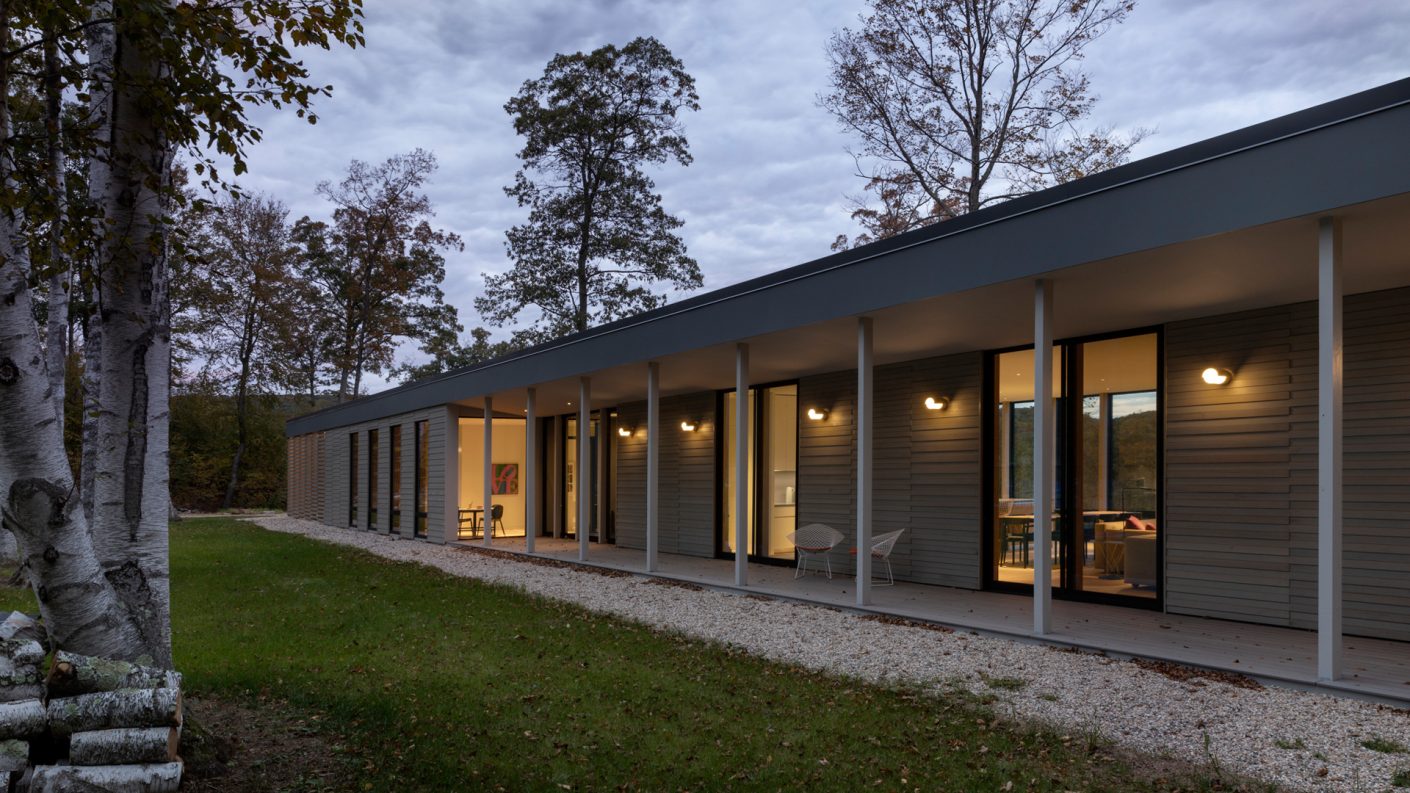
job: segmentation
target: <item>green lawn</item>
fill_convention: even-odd
[[[1195,773],[1175,781],[1151,776],[1171,764],[1115,757],[1075,735],[1060,736],[1000,722],[981,703],[962,695],[943,699],[818,675],[552,602],[292,536],[269,533],[231,519],[204,519],[173,525],[172,542],[175,655],[192,694],[245,703],[280,701],[318,725],[360,766],[355,777],[365,790],[571,789],[714,790],[719,789],[942,790],[1070,790],[1221,789]],[[20,592],[3,597],[20,604]]]

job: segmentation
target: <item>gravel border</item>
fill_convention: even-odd
[[[1123,747],[1158,756],[1206,764],[1295,790],[1392,791],[1392,776],[1398,771],[1410,772],[1410,753],[1386,753],[1364,748],[1363,742],[1378,740],[1410,747],[1410,712],[1364,701],[1279,687],[1263,687],[1247,678],[1159,663],[1126,661],[1039,644],[936,629],[905,620],[859,615],[827,607],[685,586],[662,586],[665,580],[628,572],[611,575],[565,563],[537,564],[540,560],[329,527],[307,520],[279,517],[248,519],[263,528],[362,549],[388,559],[424,564],[457,576],[516,587],[525,592],[571,602],[591,610],[739,648],[762,657],[877,683],[904,683],[943,693],[959,688],[992,699],[996,712],[1017,720],[1034,720],[1080,736],[1098,735]]]

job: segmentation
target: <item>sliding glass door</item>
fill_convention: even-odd
[[[1159,531],[1161,399],[1159,377],[1161,340],[1156,332],[1065,342],[1054,347],[1054,368],[1059,374],[1051,394],[1056,420],[1056,458],[1053,543],[1049,549],[1038,549],[1033,539],[1033,349],[996,353],[991,357],[993,410],[990,420],[992,513],[987,527],[990,582],[998,588],[1031,588],[1037,554],[1048,553],[1053,560],[1053,587],[1062,594],[1083,593],[1093,599],[1154,603],[1159,599],[1160,535]]]
[[[795,549],[789,537],[796,527],[798,424],[798,397],[796,383],[752,388],[748,393],[747,415],[751,417],[746,450],[747,466],[744,478],[750,527],[747,537],[747,554],[759,560],[793,561]],[[719,550],[724,555],[734,555],[737,520],[736,509],[736,423],[739,419],[734,391],[722,394],[721,451],[721,518]]]

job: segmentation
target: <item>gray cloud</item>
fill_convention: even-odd
[[[826,254],[835,234],[853,231],[845,196],[860,191],[845,137],[814,101],[827,82],[823,44],[834,29],[854,24],[864,4],[854,0],[785,3],[759,0],[594,0],[590,2],[410,0],[368,0],[366,50],[307,53],[316,80],[334,85],[334,96],[318,106],[319,124],[310,127],[289,114],[257,114],[267,141],[253,150],[244,186],[274,194],[289,204],[295,216],[328,211],[313,190],[319,180],[338,180],[350,159],[376,161],[419,146],[436,152],[442,167],[430,189],[440,223],[464,237],[466,250],[449,258],[446,291],[467,327],[478,323],[471,304],[484,273],[504,270],[503,232],[524,215],[501,191],[516,169],[517,140],[502,106],[524,80],[537,75],[552,56],[653,34],[671,48],[697,80],[703,110],[684,119],[696,162],[688,168],[666,168],[654,174],[669,210],[686,220],[684,236],[711,289]],[[1157,129],[1137,153],[1148,155],[1409,75],[1410,3],[1312,0],[1144,0],[1126,22],[1090,47],[1084,65],[1101,100],[1092,123]]]

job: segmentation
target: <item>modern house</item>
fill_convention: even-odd
[[[1035,635],[1052,631],[1053,608],[1072,600],[1151,624],[1178,614],[1316,633],[1316,680],[1342,677],[1344,636],[1378,639],[1409,662],[1410,610],[1410,80],[1404,80],[1178,149],[904,235],[769,274],[493,361],[301,416],[289,422],[289,512],[296,517],[443,543],[465,540],[528,551],[571,538],[585,561],[613,547],[639,550],[645,572],[681,556],[710,560],[740,588],[768,564],[795,565],[794,529],[824,523],[846,537],[823,554],[837,577],[856,574],[851,593],[859,607],[875,602],[873,565],[883,565],[919,598],[960,590],[1024,595]],[[904,529],[887,556],[849,552]],[[491,531],[483,529],[483,504],[501,517]]]

